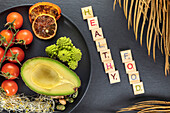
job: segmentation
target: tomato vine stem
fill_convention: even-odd
[[[8,23],[4,25],[9,27],[6,29],[9,29],[13,34],[13,30],[16,32],[14,33],[12,38],[9,43],[6,44],[9,44],[5,47],[5,51],[2,59],[0,63],[0,69],[1,69],[3,61],[6,56],[6,54],[9,48],[12,43],[13,40],[17,33],[18,33],[19,29],[17,31],[15,28],[13,24],[15,20],[11,23]],[[2,37],[2,35],[0,35],[1,39]],[[4,40],[7,42],[5,38]]]

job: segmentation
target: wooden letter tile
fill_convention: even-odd
[[[143,94],[144,93],[144,89],[143,82],[141,82],[133,84],[133,87],[134,95]]]
[[[110,72],[109,74],[110,84],[116,83],[120,82],[120,79],[119,72],[117,71],[113,72]]]
[[[103,62],[107,61],[112,60],[110,49],[105,50],[101,51],[100,50],[100,54],[102,62]]]
[[[120,52],[122,60],[123,63],[132,61],[132,55],[131,50],[124,50],[126,51],[122,51]]]
[[[104,63],[105,73],[114,72],[115,71],[115,67],[113,61],[114,60],[112,60],[103,62]]]
[[[98,28],[96,29],[92,29],[91,31],[94,42],[95,41],[99,39],[102,39],[103,37],[103,33],[102,28]]]
[[[84,20],[90,18],[94,17],[93,14],[92,6],[88,6],[88,7],[81,8],[82,13],[83,17]]]
[[[129,78],[129,80],[130,84],[139,83],[140,82],[140,78],[139,73],[138,71],[134,72],[128,74]]]
[[[88,23],[89,29],[90,30],[94,29],[99,28],[98,18],[96,17],[91,18],[87,19]]]
[[[98,52],[103,50],[107,50],[107,43],[105,38],[97,40],[96,39],[96,44],[97,50]]]
[[[130,61],[132,62],[126,62],[125,65],[126,73],[129,73],[136,72],[136,68],[135,61]]]

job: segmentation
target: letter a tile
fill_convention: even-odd
[[[113,61],[114,60],[109,60],[111,61],[105,61],[104,64],[105,71],[106,73],[113,72],[115,71],[115,67]]]
[[[105,50],[101,51],[100,50],[100,54],[102,62],[103,62],[107,61],[112,60],[110,49]]]
[[[126,62],[125,65],[126,73],[129,73],[136,72],[136,68],[135,61],[130,61],[132,62]]]
[[[89,28],[89,30],[90,30],[94,29],[99,28],[98,18],[96,17],[91,18],[87,19],[88,24]]]
[[[94,42],[95,41],[99,39],[105,38],[103,37],[103,33],[102,28],[98,28],[96,29],[92,29],[91,31]]]
[[[132,55],[131,50],[124,50],[126,51],[122,51],[120,52],[122,60],[123,63],[132,61]]]
[[[109,74],[110,84],[116,83],[120,82],[120,79],[119,72],[117,71],[113,72],[110,72]]]
[[[92,6],[88,6],[88,7],[81,8],[82,13],[83,17],[84,20],[90,18],[94,17],[93,14]]]
[[[102,39],[96,40],[96,44],[97,50],[98,52],[103,50],[107,50],[107,46],[106,39],[104,38]]]
[[[141,82],[133,84],[133,87],[134,95],[143,94],[144,93],[144,89],[143,82]]]
[[[129,74],[129,80],[130,84],[139,83],[140,82],[140,78],[139,73],[138,71],[130,73]]]

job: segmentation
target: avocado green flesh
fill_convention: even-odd
[[[58,61],[49,58],[43,57],[36,57],[26,61],[23,65],[21,69],[21,76],[26,85],[32,90],[40,94],[51,95],[57,96],[58,95],[67,95],[71,94],[75,92],[74,89],[80,87],[81,83],[81,82],[78,76],[74,72]]]

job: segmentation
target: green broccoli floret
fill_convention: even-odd
[[[65,49],[58,51],[58,58],[64,62],[69,61],[71,57],[71,52]]]
[[[71,54],[72,59],[70,60],[79,61],[80,61],[82,57],[82,52],[79,50],[81,49],[79,49],[74,46],[71,50],[72,56]]]
[[[56,45],[54,44],[52,45],[51,45],[47,47],[46,47],[45,51],[48,56],[50,56],[50,57],[55,59],[57,55],[58,51],[58,49]]]
[[[73,46],[71,39],[66,37],[62,37],[58,39],[56,43],[58,47],[60,50],[64,49],[71,50],[71,49]]]
[[[69,69],[70,68],[74,70],[78,67],[78,61],[76,61],[72,60],[68,62]]]

